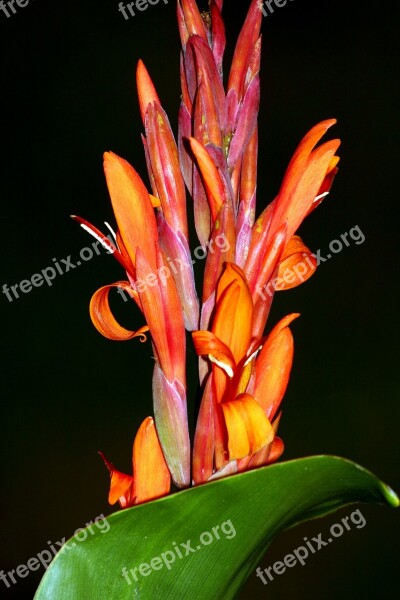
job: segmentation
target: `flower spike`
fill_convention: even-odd
[[[290,326],[299,313],[288,314],[264,334],[275,293],[293,288],[308,280],[316,271],[317,259],[296,233],[304,220],[328,194],[338,170],[340,140],[320,141],[337,120],[324,120],[308,130],[292,156],[276,196],[269,204],[263,201],[256,220],[257,174],[258,163],[262,1],[251,0],[246,19],[239,34],[225,88],[222,68],[226,39],[222,14],[223,0],[209,0],[209,11],[201,13],[195,0],[177,0],[177,15],[181,46],[180,65],[181,95],[176,138],[153,82],[142,60],[137,62],[136,77],[139,109],[144,128],[142,138],[150,186],[148,191],[141,177],[127,161],[112,152],[104,153],[104,171],[118,229],[107,236],[81,217],[72,217],[117,259],[127,275],[123,280],[100,287],[90,301],[90,314],[97,331],[110,340],[151,339],[154,362],[152,386],[154,419],[150,416],[141,424],[133,445],[133,474],[122,474],[102,455],[111,477],[109,501],[126,508],[169,493],[171,479],[178,488],[187,488],[278,461],[284,450],[284,443],[278,435],[282,404],[288,384],[294,357],[294,342]],[[192,446],[189,434],[186,383],[186,330],[190,331],[198,361],[200,401]],[[135,332],[122,327],[111,312],[109,294],[115,287],[129,296],[140,310],[145,321]],[[200,243],[192,256],[189,238],[187,192],[193,203],[194,226]],[[197,291],[193,265],[204,259],[202,290]]]

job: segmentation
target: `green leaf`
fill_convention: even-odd
[[[115,600],[138,598],[148,600],[165,597],[171,600],[186,598],[225,600],[234,599],[248,577],[256,568],[271,542],[279,532],[302,521],[322,516],[352,502],[368,502],[385,503],[397,508],[400,500],[392,490],[363,468],[347,460],[329,456],[317,456],[277,464],[220,480],[175,494],[143,505],[115,513],[108,517],[109,530],[92,526],[92,531],[86,530],[86,541],[82,532],[68,542],[56,557],[44,577],[35,596],[35,600]],[[122,573],[124,566],[128,570],[125,578]],[[189,550],[188,541],[195,552]]]

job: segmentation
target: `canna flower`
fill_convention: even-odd
[[[205,388],[197,426],[194,447],[194,481],[198,483],[206,481],[215,475],[215,470],[223,472],[229,462],[248,458],[247,463],[231,464],[229,469],[242,470],[244,464],[248,465],[251,458],[264,448],[267,452],[265,458],[267,463],[275,437],[277,423],[273,423],[288,383],[293,357],[293,339],[288,326],[297,314],[289,315],[276,326],[267,338],[253,339],[252,334],[253,302],[243,271],[235,265],[228,263],[218,284],[215,311],[210,331],[197,331],[192,334],[197,353],[208,358],[212,365]],[[208,417],[212,411],[213,421]]]
[[[281,405],[289,380],[293,359],[293,337],[289,325],[300,315],[291,313],[264,334],[275,291],[289,290],[308,280],[316,271],[316,260],[297,232],[304,219],[327,197],[337,171],[339,140],[319,141],[336,122],[333,118],[317,124],[304,136],[290,162],[275,199],[256,215],[258,152],[258,114],[260,102],[261,10],[260,0],[252,0],[236,45],[225,90],[222,65],[226,41],[222,12],[223,0],[209,0],[209,13],[200,13],[195,0],[177,0],[177,16],[182,49],[180,58],[181,98],[176,139],[153,82],[142,60],[138,62],[136,73],[139,107],[144,129],[142,138],[151,193],[131,165],[111,151],[104,155],[104,169],[118,230],[111,239],[80,217],[73,217],[114,255],[126,273],[126,279],[102,287],[91,297],[90,314],[96,329],[108,339],[126,341],[137,337],[144,342],[149,331],[154,354],[153,393],[154,423],[150,416],[140,427],[133,446],[133,476],[121,473],[105,458],[111,477],[110,502],[126,507],[169,493],[170,476],[179,489],[272,463],[280,457],[285,447],[277,433],[281,415]],[[192,449],[189,440],[186,395],[186,330],[191,332],[198,359],[201,399]],[[109,294],[115,286],[125,291],[138,306],[146,322],[134,332],[118,323],[110,309]],[[192,199],[196,234],[206,256],[201,294],[196,291],[187,220],[186,192]]]

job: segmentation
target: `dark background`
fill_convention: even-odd
[[[280,431],[286,443],[286,458],[329,452],[356,460],[400,491],[398,438],[399,404],[398,351],[398,227],[395,212],[398,202],[398,136],[395,39],[398,35],[394,2],[293,0],[263,20],[262,104],[260,118],[259,210],[274,197],[291,154],[303,134],[317,121],[337,116],[339,123],[332,135],[343,138],[341,170],[329,199],[302,225],[301,234],[310,247],[327,255],[329,243],[358,224],[366,238],[362,246],[354,243],[326,263],[306,285],[276,296],[271,322],[294,310],[303,315],[293,326],[296,347],[294,367]],[[140,134],[141,126],[133,74],[138,57],[145,59],[174,127],[179,103],[178,42],[174,2],[160,3],[126,22],[117,9],[117,1],[33,0],[9,19],[0,12],[2,257],[1,285],[18,283],[70,254],[75,263],[81,249],[93,242],[67,215],[77,213],[97,224],[113,219],[102,170],[102,152],[111,149],[126,158],[146,177]],[[96,452],[100,448],[123,470],[129,470],[133,435],[142,419],[151,413],[151,348],[136,341],[120,344],[102,339],[89,322],[88,301],[99,286],[123,278],[121,268],[104,253],[79,267],[11,302],[0,294],[2,352],[1,517],[1,569],[11,570],[46,548],[48,540],[58,541],[100,514],[112,512],[107,504],[108,476]],[[265,586],[253,575],[241,599],[337,599],[389,597],[398,579],[399,514],[383,507],[361,506],[367,525],[359,531],[356,527],[309,559],[305,567],[297,566]],[[351,512],[350,507],[321,521],[310,522],[277,538],[262,565],[266,568],[301,544],[304,536],[312,537]],[[225,12],[229,41],[229,58],[249,1],[226,0]],[[32,598],[43,569],[20,581],[9,590],[0,582],[1,598]],[[114,303],[128,327],[143,324],[140,312],[116,298]]]

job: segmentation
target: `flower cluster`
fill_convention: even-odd
[[[155,359],[153,382],[154,420],[149,416],[140,427],[133,445],[133,475],[122,474],[104,457],[111,475],[110,502],[126,507],[168,494],[171,478],[179,489],[277,461],[283,450],[283,441],[276,435],[280,417],[280,405],[287,386],[293,359],[293,340],[289,325],[298,315],[292,313],[276,324],[265,338],[264,333],[273,295],[262,295],[258,291],[275,279],[280,281],[280,290],[297,286],[314,273],[317,263],[296,232],[303,220],[327,194],[337,171],[339,139],[317,144],[335,120],[322,121],[306,134],[290,161],[277,196],[255,220],[256,207],[258,138],[257,120],[260,100],[261,8],[259,0],[253,0],[237,42],[226,88],[223,84],[222,65],[226,39],[222,11],[223,0],[209,0],[209,12],[200,14],[195,0],[178,0],[177,9],[181,46],[181,79],[182,95],[177,142],[152,80],[141,60],[137,67],[137,82],[140,110],[145,132],[143,136],[151,193],[130,164],[112,152],[104,155],[104,170],[118,228],[114,243],[84,219],[75,218],[113,253],[125,271],[128,279],[99,288],[89,304],[92,321],[99,332],[111,340],[127,340],[150,333]],[[199,361],[199,379],[202,395],[193,444],[189,438],[186,393],[186,330],[191,333]],[[187,192],[193,201],[195,227],[200,244],[206,248],[222,234],[228,243],[215,244],[207,256],[200,299],[197,294],[190,251],[186,204]],[[128,331],[117,322],[109,307],[109,291],[114,287],[122,287],[142,311],[146,324],[136,331]],[[171,261],[178,261],[183,268],[173,270],[173,277],[158,277]],[[308,266],[300,279],[296,265],[301,261]],[[137,280],[150,282],[139,288]]]

